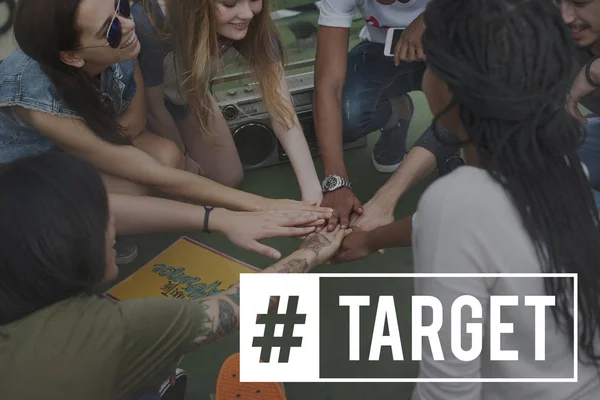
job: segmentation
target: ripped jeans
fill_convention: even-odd
[[[343,141],[346,143],[355,141],[371,133],[397,122],[399,110],[392,109],[392,99],[396,99],[409,92],[421,90],[423,76],[426,69],[426,62],[401,62],[398,66],[394,65],[393,57],[384,56],[384,44],[362,41],[349,51],[346,77],[342,94],[342,107]],[[439,141],[430,126],[413,144],[426,149],[435,155],[439,167],[450,157],[459,151],[459,146],[447,145]]]
[[[402,61],[398,67],[394,65],[393,57],[384,56],[384,44],[362,41],[349,51],[346,78],[344,84],[342,96],[342,117],[344,142],[352,142],[386,126],[392,117],[395,110],[392,110],[390,99],[399,97],[412,91],[420,90],[423,75],[426,68],[425,63],[419,62],[411,63]]]

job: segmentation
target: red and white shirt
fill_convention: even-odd
[[[388,6],[380,3],[375,0],[322,0],[320,6],[319,25],[333,27],[350,28],[355,15],[355,10],[359,10],[366,24],[360,34],[361,40],[365,40],[377,43],[385,43],[386,36],[388,28],[405,28],[424,11],[430,0],[411,0],[407,3],[403,3],[396,1]]]

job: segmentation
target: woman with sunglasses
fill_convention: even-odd
[[[269,0],[133,0],[132,10],[141,47],[139,59],[143,77],[148,108],[149,126],[157,132],[166,133],[199,165],[204,175],[229,185],[236,185],[242,178],[242,165],[228,125],[210,90],[210,81],[217,76],[224,65],[235,62],[238,54],[257,82],[256,93],[262,95],[264,111],[269,113],[274,132],[291,161],[303,199],[320,203],[322,199],[322,191],[308,145],[291,100],[282,63],[283,54],[279,36],[270,17]]]
[[[20,49],[11,54],[0,66],[0,108],[3,112],[0,118],[0,165],[25,157],[52,151],[63,151],[87,160],[99,170],[109,191],[113,193],[143,195],[157,193],[197,203],[242,211],[289,210],[315,212],[327,219],[329,210],[307,202],[269,199],[231,188],[186,170],[186,161],[174,143],[146,130],[146,114],[144,88],[136,61],[140,49],[128,1],[96,0],[20,0],[15,13],[14,32]]]

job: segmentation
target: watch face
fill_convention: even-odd
[[[323,185],[325,190],[332,190],[338,187],[338,178],[333,176],[327,178]]]

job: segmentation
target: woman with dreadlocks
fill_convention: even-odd
[[[597,211],[577,152],[581,129],[564,107],[570,84],[573,51],[571,35],[554,3],[546,0],[432,0],[425,13],[426,31],[422,40],[428,64],[422,87],[434,117],[434,125],[456,133],[469,163],[433,183],[422,196],[412,223],[416,273],[470,273],[476,276],[455,278],[415,278],[415,294],[432,296],[440,301],[437,331],[428,342],[413,336],[412,359],[420,359],[420,378],[564,379],[575,376],[574,363],[578,369],[578,383],[423,383],[416,386],[412,399],[597,399],[600,387],[597,368],[600,357],[597,339],[600,316],[600,236]],[[574,313],[574,282],[567,278],[481,277],[481,273],[576,273],[579,277],[577,296],[578,312]],[[555,304],[539,308],[539,314],[525,296],[555,296]],[[514,295],[514,302],[498,307],[493,296]],[[376,250],[383,244],[374,233],[362,233]],[[468,307],[450,307],[462,294]],[[433,324],[428,313],[424,313],[423,327]],[[463,323],[454,329],[450,320]]]

